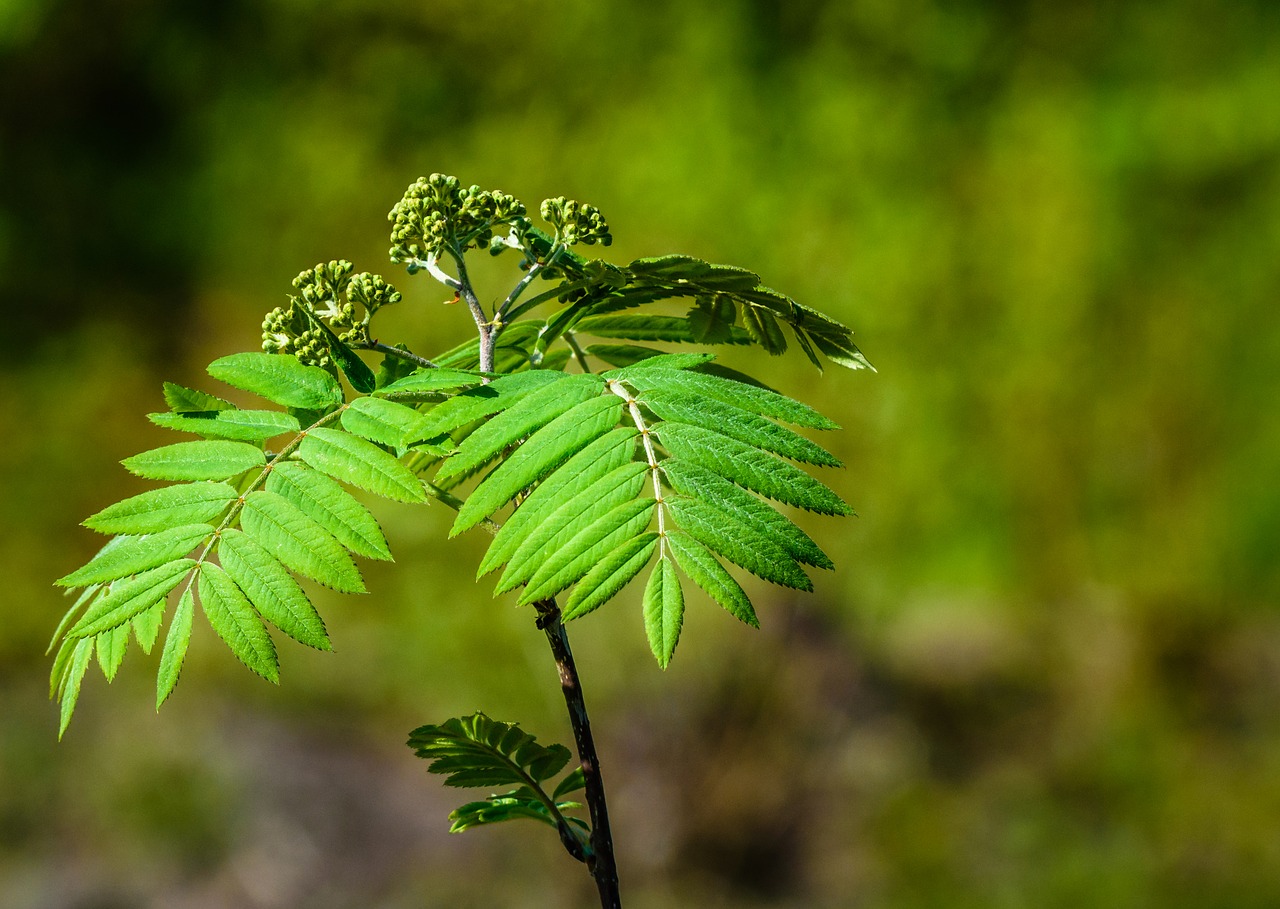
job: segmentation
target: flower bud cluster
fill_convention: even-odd
[[[543,218],[555,228],[558,240],[568,247],[578,243],[611,245],[612,239],[606,220],[598,209],[591,205],[562,197],[543,201],[540,211]]]
[[[353,265],[345,260],[334,260],[303,271],[292,282],[297,295],[291,296],[288,306],[275,308],[267,314],[262,324],[263,350],[269,353],[291,353],[306,363],[330,368],[332,364],[327,336],[310,318],[324,319],[345,344],[359,344],[367,341],[369,320],[380,307],[401,301],[402,295],[380,276],[367,273],[352,274]],[[363,307],[363,316],[358,318],[357,306]]]
[[[457,177],[437,174],[419,179],[409,186],[403,197],[387,215],[392,222],[390,258],[394,262],[413,263],[439,257],[451,245],[461,252],[469,248],[489,247],[495,226],[515,223],[525,217],[525,206],[510,195],[497,191],[484,190],[477,186],[462,188]]]

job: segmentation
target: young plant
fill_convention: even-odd
[[[310,647],[330,649],[327,631],[298,577],[350,594],[366,591],[355,557],[391,558],[379,523],[346,487],[403,502],[440,501],[457,511],[450,536],[481,527],[492,535],[477,576],[497,573],[496,591],[531,607],[558,670],[580,765],[554,782],[571,760],[567,747],[541,745],[517,726],[477,714],[415,729],[408,743],[448,785],[498,791],[452,812],[453,831],[515,818],[532,818],[555,828],[568,854],[587,865],[606,908],[619,906],[618,882],[600,768],[566,626],[611,601],[643,572],[642,621],[657,663],[666,668],[680,639],[688,581],[746,625],[759,625],[752,604],[726,563],[787,588],[813,589],[805,567],[832,568],[831,560],[774,503],[830,515],[850,513],[839,496],[798,466],[839,467],[836,457],[791,427],[831,431],[833,421],[747,376],[716,365],[710,353],[666,353],[649,343],[758,346],[781,355],[791,339],[818,368],[824,359],[855,369],[869,366],[844,325],[763,285],[752,271],[672,255],[616,265],[576,253],[574,247],[611,244],[610,228],[596,207],[558,197],[542,203],[540,230],[515,198],[437,174],[415,181],[392,210],[391,259],[444,284],[475,319],[476,339],[430,358],[377,338],[370,324],[382,308],[401,302],[401,294],[382,278],[336,260],[304,271],[292,282],[297,293],[263,320],[263,351],[226,355],[208,366],[211,378],[262,398],[271,407],[244,409],[206,391],[164,384],[165,411],[149,415],[152,423],[197,437],[127,457],[123,466],[140,477],[169,483],[104,508],[83,523],[112,537],[89,562],[56,582],[79,594],[57,629],[51,684],[65,733],[91,660],[112,680],[132,640],[150,654],[168,618],[159,660],[157,710],[177,683],[198,610],[244,666],[278,683],[277,647],[268,626]],[[468,255],[510,256],[523,273],[500,301],[486,309],[468,273]],[[377,372],[359,354],[381,354]]]

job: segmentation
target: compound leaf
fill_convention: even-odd
[[[245,352],[221,358],[208,365],[208,374],[237,388],[247,391],[287,408],[325,411],[342,403],[342,391],[340,385],[329,372],[317,366],[306,365],[292,355]]]
[[[206,562],[201,564],[198,585],[202,610],[214,630],[244,665],[254,672],[274,683],[279,681],[278,660],[274,645],[269,634],[243,592],[221,567]]]
[[[515,724],[495,721],[480,712],[470,717],[451,719],[440,725],[425,725],[411,732],[408,743],[418,756],[429,761],[428,772],[445,775],[447,787],[478,788],[510,785],[535,787],[561,771],[571,758],[569,750],[561,744],[542,745]]]

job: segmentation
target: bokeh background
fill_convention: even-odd
[[[446,509],[379,508],[399,564],[368,566],[370,597],[318,597],[338,652],[284,646],[281,688],[255,680],[203,629],[176,694],[158,718],[152,711],[155,659],[133,652],[110,689],[92,669],[74,723],[59,745],[43,649],[66,603],[50,585],[99,545],[78,520],[142,487],[116,461],[166,440],[142,415],[160,408],[162,378],[198,385],[210,358],[257,346],[259,321],[303,267],[340,255],[391,277],[409,297],[382,327],[428,352],[465,337],[465,313],[440,306],[440,288],[386,264],[386,212],[413,178],[438,170],[536,202],[561,193],[600,205],[615,231],[614,260],[679,251],[754,268],[772,285],[851,324],[879,373],[814,372],[800,356],[752,361],[775,386],[811,401],[846,427],[826,440],[849,466],[829,479],[861,516],[806,524],[839,564],[808,597],[755,588],[764,629],[753,633],[697,600],[672,669],[661,673],[648,657],[635,595],[574,626],[609,787],[628,907],[1274,907],[1280,901],[1280,6],[1268,0],[1126,4],[1041,0],[383,3],[372,0],[2,0],[0,15],[0,576],[0,905],[6,909],[592,906],[591,882],[543,829],[515,825],[450,837],[444,815],[456,802],[401,744],[410,727],[480,708],[553,740],[568,740],[557,684],[533,620],[470,579],[482,539],[445,540]]]

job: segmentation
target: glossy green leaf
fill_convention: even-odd
[[[392,557],[382,530],[374,516],[359,502],[330,477],[299,462],[283,461],[274,466],[266,482],[266,489],[284,497],[313,519],[348,549],[357,554],[370,558],[389,561]]]
[[[455,535],[473,526],[499,509],[519,493],[539,480],[588,444],[616,427],[624,402],[617,395],[597,395],[564,412],[534,432],[475,489],[460,509],[450,534]]]
[[[126,653],[131,631],[131,625],[127,623],[98,634],[94,639],[95,649],[100,669],[108,682],[113,680],[121,665]]]
[[[410,407],[375,397],[362,397],[354,400],[342,413],[341,424],[346,431],[370,441],[386,445],[400,453],[407,444],[420,440],[425,419],[424,415]]]
[[[634,427],[622,426],[614,429],[585,447],[543,480],[503,524],[491,543],[477,571],[477,579],[505,563],[532,531],[568,497],[590,486],[611,471],[633,460],[639,433]]]
[[[168,630],[162,653],[157,679],[157,693],[156,706],[157,712],[172,692],[180,675],[191,635],[194,610],[194,594],[189,586],[181,596]]]
[[[722,401],[742,409],[798,426],[823,430],[839,429],[838,425],[806,405],[766,388],[701,372],[669,368],[662,363],[647,361],[616,374],[641,392],[653,389],[678,389],[692,395]]]
[[[260,469],[266,465],[265,453],[255,446],[239,441],[204,440],[178,443],[147,451],[125,459],[121,462],[130,472],[145,478],[176,481],[225,480],[254,469]]]
[[[263,490],[249,494],[241,514],[241,527],[271,554],[292,570],[341,592],[364,593],[366,589],[357,567],[343,547],[318,523],[285,498],[275,493]]]
[[[711,429],[680,423],[661,423],[654,431],[672,456],[686,459],[771,499],[823,514],[847,515],[852,511],[835,493],[800,469],[772,455]]]
[[[466,389],[436,406],[426,413],[427,419],[423,427],[424,437],[429,438],[453,432],[478,420],[509,408],[529,394],[545,386],[561,381],[565,377],[561,373],[537,370],[502,376],[489,384]]]
[[[665,500],[668,512],[678,527],[699,542],[755,575],[778,585],[808,591],[812,591],[812,582],[800,567],[785,551],[768,539],[755,533],[725,512],[705,503],[680,496],[671,496]]]
[[[309,431],[298,448],[298,456],[312,467],[346,483],[393,500],[410,503],[425,502],[427,497],[421,482],[408,468],[394,457],[371,443],[347,432],[323,427]]]
[[[648,525],[656,503],[653,499],[639,499],[622,503],[584,528],[549,556],[533,575],[519,599],[521,605],[552,596],[579,580],[599,561],[624,542],[643,533]]]
[[[644,622],[651,649],[661,668],[665,669],[669,664],[677,644],[683,624],[684,601],[675,564],[670,558],[664,555],[651,573],[644,592],[643,603]]]
[[[148,419],[156,425],[177,431],[191,433],[213,438],[259,443],[286,433],[296,434],[300,429],[297,419],[289,414],[275,411],[228,409],[197,414],[157,413],[149,414]]]
[[[819,445],[765,417],[724,402],[678,389],[659,388],[646,389],[642,397],[643,403],[663,420],[712,427],[723,434],[753,447],[778,454],[796,461],[823,466],[842,466],[840,461]]]
[[[103,533],[122,534],[154,533],[177,526],[210,522],[224,511],[238,496],[234,488],[224,482],[198,482],[163,487],[145,492],[109,506],[84,521],[84,526]]]
[[[131,621],[133,617],[162,601],[196,564],[193,559],[179,559],[112,585],[111,590],[97,598],[68,632],[68,637],[76,638],[93,636]]]
[[[163,621],[165,610],[165,603],[161,601],[135,616],[131,624],[134,635],[144,653],[150,654],[158,635],[159,629]]]
[[[83,567],[55,581],[60,586],[77,587],[117,580],[158,566],[186,555],[215,530],[210,524],[185,525],[149,535],[122,537],[113,545],[102,550]]]
[[[167,381],[162,384],[165,403],[173,413],[178,414],[215,412],[222,410],[235,410],[235,405],[221,398]]]
[[[754,341],[772,355],[778,355],[786,351],[787,343],[785,335],[775,316],[763,307],[743,306],[743,322],[746,330]]]
[[[480,385],[484,379],[478,373],[446,368],[430,368],[419,370],[408,375],[375,391],[374,395],[394,400],[406,400],[410,401],[435,400],[443,392]]]
[[[286,634],[298,641],[321,650],[331,650],[331,644],[322,620],[307,596],[281,563],[256,541],[242,532],[233,529],[222,532],[218,552],[220,565],[247,597],[257,612]]]
[[[274,683],[279,682],[278,659],[274,645],[269,634],[245,595],[221,567],[205,562],[200,567],[198,585],[201,607],[212,628],[245,666],[262,677]]]
[[[832,562],[810,537],[791,521],[767,503],[741,487],[706,469],[678,458],[667,458],[662,463],[662,469],[672,486],[679,492],[712,505],[727,513],[757,534],[768,538],[799,562],[825,569],[835,568]]]
[[[529,525],[527,533],[515,549],[495,588],[495,596],[527,582],[550,557],[569,543],[579,532],[623,503],[635,499],[643,487],[649,471],[645,463],[632,461],[625,463],[600,477],[596,481],[575,490],[544,517]]]
[[[562,744],[543,746],[516,725],[493,720],[481,713],[468,717],[451,719],[442,724],[421,726],[410,733],[408,744],[418,756],[429,761],[428,772],[446,775],[445,786],[466,787],[526,786],[531,782],[538,784],[560,772],[572,756]]]
[[[704,545],[682,532],[669,530],[666,537],[667,544],[681,570],[725,610],[749,626],[759,628],[759,622],[749,598],[737,582]]]
[[[600,607],[619,593],[647,564],[657,546],[658,536],[657,532],[648,532],[624,541],[596,563],[574,587],[562,610],[562,620],[568,621],[578,618]]]
[[[94,650],[94,643],[92,639],[86,638],[76,642],[71,652],[60,686],[61,693],[59,739],[64,735],[74,711],[81,690],[82,682]]]
[[[373,391],[376,386],[376,377],[366,363],[320,318],[308,308],[303,308],[304,313],[314,328],[319,330],[326,340],[331,356],[356,391],[362,394],[367,394]]]
[[[247,391],[285,407],[309,410],[327,410],[342,403],[341,387],[331,374],[319,367],[304,364],[292,355],[246,352],[220,358],[209,365],[208,371],[211,376],[237,388]]]
[[[498,415],[491,418],[462,442],[437,473],[435,482],[440,483],[477,469],[499,454],[508,446],[572,408],[600,394],[604,385],[603,380],[593,375],[566,376],[559,374],[560,380],[530,393]]]

